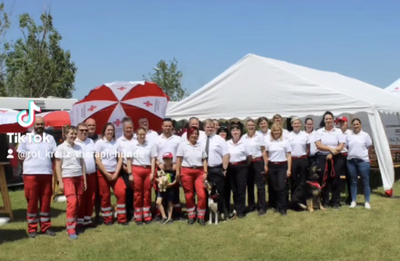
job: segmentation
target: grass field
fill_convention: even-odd
[[[242,219],[203,227],[197,224],[189,227],[184,220],[164,227],[157,223],[139,227],[134,224],[124,227],[116,224],[110,227],[101,226],[87,231],[74,241],[68,239],[65,229],[65,203],[53,203],[52,208],[52,227],[58,232],[56,237],[39,236],[35,239],[28,239],[26,232],[26,204],[23,191],[10,192],[16,221],[0,227],[0,261],[17,260],[86,260],[214,260],[321,260],[400,260],[400,200],[384,198],[382,188],[374,191],[371,199],[372,209],[368,211],[361,205],[354,209],[344,206],[339,210],[318,211],[314,213],[289,211],[287,217],[281,217],[278,213],[267,212],[266,216],[259,217],[255,212]],[[400,183],[395,183],[394,191],[400,191]],[[363,203],[363,198],[360,194],[359,203]]]

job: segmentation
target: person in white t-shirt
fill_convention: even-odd
[[[232,138],[227,143],[228,149],[230,156],[230,162],[227,173],[227,178],[233,193],[234,207],[236,211],[238,218],[244,218],[246,215],[246,188],[248,171],[248,167],[251,162],[251,154],[245,142],[242,138],[242,133],[243,129],[242,124],[239,122],[231,124],[231,134]]]
[[[362,176],[361,177],[363,184],[363,190],[365,197],[365,208],[369,209],[371,208],[370,201],[370,183],[369,185],[370,166],[369,151],[372,146],[372,141],[370,135],[362,130],[362,125],[360,119],[356,118],[352,120],[353,131],[347,137],[348,155],[347,166],[351,179],[351,187],[352,197],[351,208],[356,207],[357,192],[358,182],[358,176]]]
[[[142,225],[144,221],[147,225],[152,221],[151,205],[151,186],[155,176],[156,169],[157,147],[156,143],[148,142],[146,136],[146,128],[140,127],[137,131],[137,140],[133,145],[131,151],[133,155],[127,155],[127,163],[128,173],[130,176],[130,180],[133,181],[134,191],[134,218],[137,225]]]
[[[204,183],[207,179],[208,172],[207,163],[207,155],[204,149],[198,140],[199,130],[195,127],[190,127],[186,135],[187,141],[181,143],[178,148],[176,157],[177,155],[176,179],[178,183],[180,179],[184,190],[188,215],[188,224],[193,225],[196,220],[196,216],[195,193],[197,196],[198,203],[197,206],[197,217],[198,221],[201,225],[205,225],[205,215],[207,206],[206,199],[206,193]]]
[[[77,137],[75,141],[75,144],[81,147],[84,159],[86,171],[86,179],[87,189],[83,192],[82,196],[82,200],[78,214],[77,227],[80,231],[80,226],[89,227],[94,227],[94,225],[91,221],[95,199],[96,191],[98,190],[97,181],[97,174],[95,158],[95,150],[94,148],[95,144],[92,139],[88,138],[88,128],[86,123],[80,123],[77,127]]]
[[[78,212],[82,203],[82,193],[87,189],[86,176],[86,169],[82,151],[82,148],[74,142],[77,135],[77,128],[74,126],[67,126],[65,129],[66,140],[58,146],[55,154],[56,162],[56,171],[59,182],[59,187],[60,191],[63,191],[67,199],[67,208],[66,212],[67,224],[67,230],[70,239],[77,239],[76,228]]]
[[[110,188],[112,188],[117,199],[117,219],[119,224],[123,225],[127,225],[126,212],[126,185],[120,174],[123,162],[123,158],[118,151],[118,148],[115,139],[115,126],[111,123],[107,123],[104,127],[102,133],[102,138],[95,143],[96,161],[98,169],[97,178],[98,176],[98,183],[102,200],[101,203],[101,207],[102,215],[105,225],[113,225],[113,213],[111,203],[111,195]]]
[[[265,140],[270,133],[269,126],[269,122],[267,118],[265,117],[260,117],[257,121],[257,125],[259,126],[259,130],[258,132],[264,136]]]
[[[270,177],[272,184],[275,193],[274,198],[276,200],[276,204],[277,210],[281,213],[282,217],[287,215],[287,207],[288,197],[287,193],[288,191],[286,186],[288,179],[291,175],[292,164],[291,153],[292,149],[289,140],[283,138],[283,131],[281,126],[275,123],[271,128],[271,133],[270,138],[266,144],[266,153],[267,157],[266,164],[266,171]]]
[[[215,127],[215,131],[216,131],[220,128],[220,124],[218,120],[217,119],[213,119],[213,120]]]
[[[316,131],[314,131],[314,122],[312,118],[311,117],[307,117],[309,118],[306,118],[304,123],[305,125],[305,133],[309,136],[310,146],[309,157],[308,155],[309,166],[312,166],[316,164],[316,156],[317,150],[315,142],[315,139]]]
[[[346,178],[347,188],[348,198],[345,200],[346,204],[351,204],[351,197],[352,199],[351,192],[351,178],[348,172],[347,167],[347,163],[348,151],[347,146],[346,144],[339,155],[342,157],[343,164],[343,168],[341,172],[345,174]],[[338,118],[336,120],[339,124],[340,128],[342,132],[346,137],[352,133],[352,132],[349,128],[348,120],[347,117],[343,116]]]
[[[52,159],[57,146],[53,136],[44,132],[45,121],[43,117],[36,117],[33,132],[23,136],[17,150],[19,159],[23,160],[23,176],[25,195],[27,202],[27,213],[28,233],[30,238],[35,238],[37,231],[39,220],[40,222],[40,229],[42,233],[51,236],[56,236],[55,232],[51,230],[50,206],[52,194],[52,186],[53,172]],[[43,137],[48,137],[48,142],[43,138],[41,142],[34,142],[29,139],[28,135],[39,135]],[[40,207],[38,210],[38,204],[40,201]]]
[[[200,123],[199,119],[195,117],[191,117],[189,120],[189,128],[192,127],[194,127],[198,129],[199,131],[199,133],[198,138],[200,142],[206,138],[205,132],[201,130],[200,129]],[[188,141],[187,134],[187,132],[184,132],[181,136],[181,142],[184,142]]]
[[[149,126],[149,122],[147,118],[144,117],[144,118],[139,119],[138,123],[139,125],[139,127],[144,128],[146,131],[146,140],[151,143],[156,143],[157,140],[159,135],[158,134],[156,131],[151,130]],[[135,134],[135,139],[137,139],[137,134]]]
[[[247,132],[242,138],[244,141],[248,150],[251,154],[252,158],[252,162],[249,166],[248,173],[247,187],[248,197],[248,202],[249,212],[257,210],[259,215],[265,215],[267,207],[266,202],[266,198],[264,178],[265,168],[265,152],[265,140],[263,135],[256,131],[255,121],[249,118],[246,122],[246,126]],[[258,186],[257,187],[257,204],[255,203],[254,190],[254,185]]]
[[[293,196],[296,190],[302,190],[305,184],[308,168],[308,156],[310,148],[310,144],[309,137],[304,131],[301,131],[301,121],[297,116],[291,119],[293,131],[289,133],[288,137],[291,147],[292,164],[291,175],[291,197],[293,205],[301,204],[306,205],[306,198],[301,198],[297,199],[301,202],[293,202]]]
[[[277,114],[273,116],[273,123],[278,125],[278,126],[282,127],[283,133],[283,135],[282,133],[284,139],[287,139],[289,134],[289,131],[285,129],[283,129],[283,119],[281,115],[279,114]]]
[[[318,150],[317,157],[318,168],[322,171],[319,173],[320,179],[320,183],[322,187],[322,202],[323,208],[327,209],[329,202],[329,192],[327,182],[330,183],[332,191],[332,201],[334,209],[340,209],[340,177],[342,174],[343,166],[344,162],[339,154],[343,148],[346,142],[346,138],[340,129],[334,127],[333,122],[335,121],[332,113],[328,111],[323,115],[323,119],[320,125],[322,127],[316,131],[316,146]]]

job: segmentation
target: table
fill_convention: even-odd
[[[0,192],[2,196],[4,206],[2,207],[0,207],[0,213],[5,213],[9,215],[10,219],[10,222],[13,218],[13,215],[10,198],[9,196],[5,173],[4,168],[5,165],[9,165],[11,163],[5,162],[0,162]]]

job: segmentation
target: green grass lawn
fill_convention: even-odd
[[[254,212],[242,220],[235,220],[203,227],[197,224],[189,226],[183,221],[166,226],[156,223],[139,227],[134,224],[124,227],[116,224],[110,227],[101,226],[87,231],[74,241],[68,239],[65,229],[65,213],[66,203],[52,203],[52,223],[55,230],[59,232],[56,237],[39,236],[35,239],[28,239],[26,232],[27,224],[25,220],[26,204],[23,191],[10,192],[15,217],[15,221],[0,227],[0,260],[25,260],[29,261],[42,260],[159,260],[275,260],[380,260],[400,260],[400,199],[390,199],[383,197],[383,189],[373,191],[371,202],[372,208],[369,212],[361,205],[354,209],[344,206],[339,210],[318,211],[314,213],[289,211],[287,217],[281,217],[278,213],[267,212],[266,216],[260,217]],[[400,191],[400,183],[395,183],[394,192]],[[360,194],[359,203],[363,203],[363,198]]]

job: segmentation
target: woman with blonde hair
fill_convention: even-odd
[[[266,166],[265,168],[269,175],[274,189],[274,198],[276,201],[276,205],[278,210],[283,216],[287,216],[287,195],[286,184],[287,180],[291,175],[292,162],[291,155],[291,151],[292,149],[288,140],[283,138],[283,129],[279,125],[275,124],[271,128],[271,132],[270,139],[266,139],[266,151],[265,149],[266,157]]]

